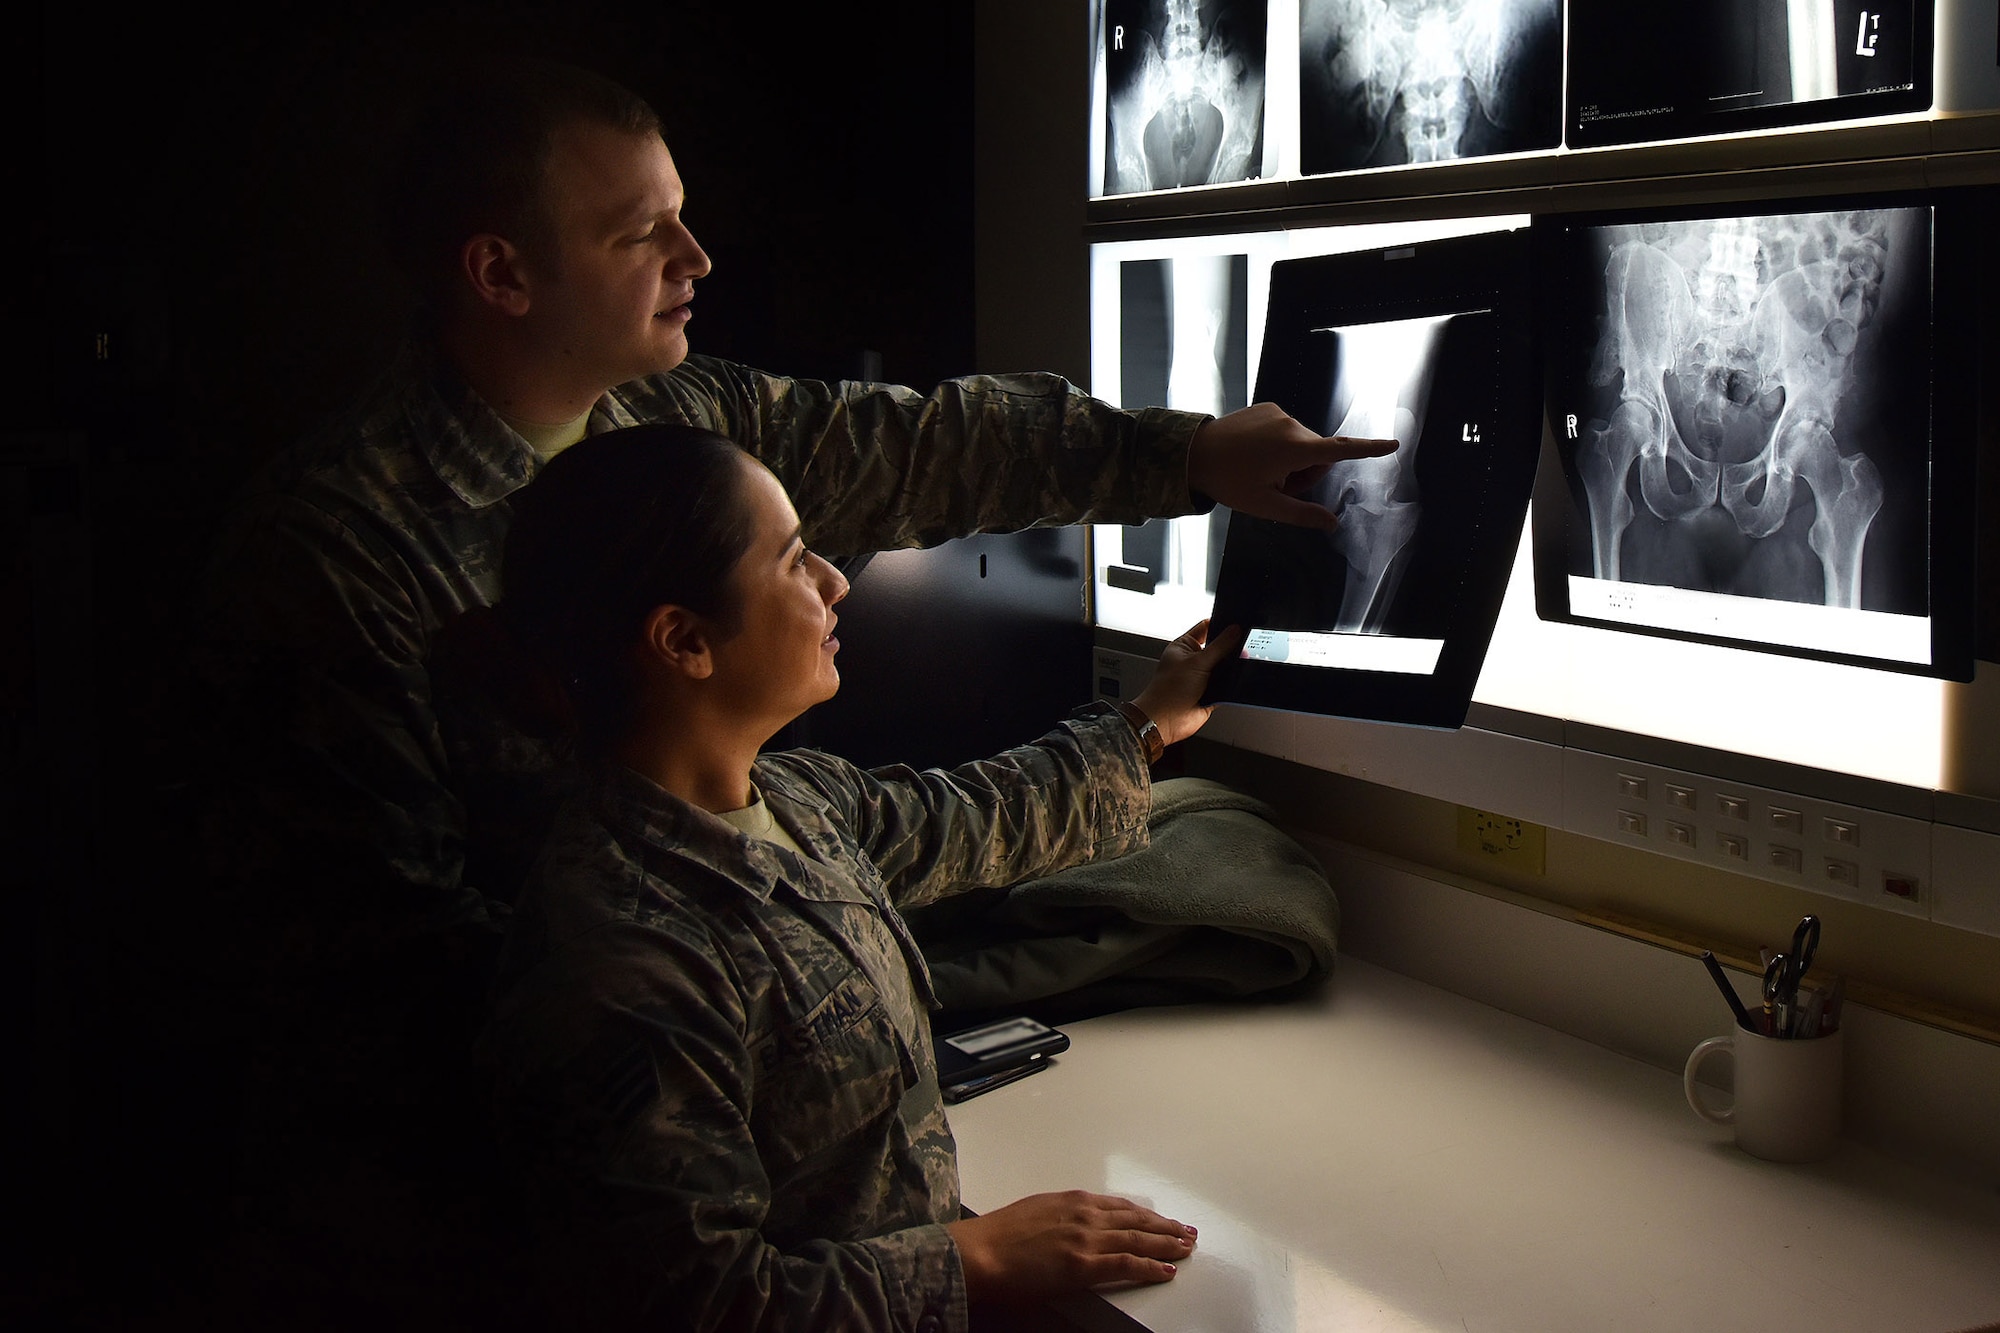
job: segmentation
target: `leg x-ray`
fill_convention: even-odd
[[[1438,727],[1461,723],[1491,636],[1519,538],[1539,449],[1540,417],[1524,232],[1497,232],[1275,264],[1257,392],[1321,434],[1396,440],[1394,453],[1337,464],[1306,493],[1338,516],[1330,531],[1232,515],[1214,601],[1213,624],[1249,631],[1243,654],[1216,672],[1213,698]]]
[[[1417,476],[1417,459],[1440,340],[1450,317],[1429,318],[1319,331],[1335,339],[1337,371],[1334,435],[1362,438],[1394,438],[1399,446],[1395,454],[1379,458],[1353,460],[1336,465],[1321,485],[1322,503],[1341,516],[1333,543],[1348,567],[1341,603],[1333,628],[1338,632],[1380,632],[1423,511]]]
[[[1560,0],[1300,0],[1301,169],[1308,174],[1551,148],[1560,143],[1562,112],[1562,29]]]
[[[1222,415],[1247,404],[1247,256],[1223,254],[1126,261],[1120,265],[1121,407],[1159,406]]]
[[[1308,494],[1341,519],[1330,533],[1236,516],[1231,524],[1217,613],[1254,631],[1247,653],[1254,658],[1428,671],[1448,630],[1460,589],[1455,579],[1407,577],[1425,566],[1426,547],[1434,541],[1447,549],[1465,537],[1454,525],[1467,518],[1466,481],[1482,474],[1479,458],[1492,417],[1492,383],[1496,338],[1490,311],[1313,329],[1326,380],[1315,410],[1294,413],[1321,433],[1397,440],[1394,454],[1338,464]],[[1416,652],[1360,641],[1366,636],[1390,636],[1423,644]]]
[[[1570,145],[1576,147],[1928,109],[1931,103],[1932,6],[1925,0],[1679,0],[1673,5],[1643,5],[1624,0],[1570,0],[1569,47]]]
[[[1248,404],[1247,343],[1248,256],[1223,254],[1126,261],[1120,267],[1121,326],[1121,405],[1127,408],[1162,406],[1220,416]],[[1150,594],[1163,582],[1213,591],[1219,551],[1212,546],[1216,520],[1194,517],[1178,520],[1157,520],[1121,529],[1121,558],[1106,573],[1113,587]],[[1187,625],[1177,625],[1166,636],[1178,635]]]
[[[1679,221],[1599,228],[1577,238],[1582,279],[1595,297],[1596,319],[1573,321],[1567,364],[1588,382],[1568,384],[1565,401],[1577,408],[1563,440],[1588,515],[1589,547],[1578,565],[1596,579],[1835,607],[1924,614],[1929,480],[1929,212],[1909,208]]]
[[[1105,0],[1100,30],[1105,74],[1105,193],[1110,194],[1242,181],[1263,172],[1267,0]]]

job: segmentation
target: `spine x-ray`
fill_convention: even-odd
[[[1261,174],[1264,143],[1267,24],[1267,0],[1103,0],[1101,35],[1106,82],[1105,194],[1114,194],[1243,181]]]
[[[1562,0],[1300,0],[1301,169],[1306,175],[1556,147],[1562,128]]]
[[[1248,405],[1247,318],[1248,258],[1240,255],[1190,255],[1120,264],[1121,405],[1130,408],[1161,406],[1219,416]],[[1219,505],[1207,518],[1196,522],[1155,520],[1121,528],[1121,555],[1106,574],[1112,586],[1149,594],[1163,581],[1213,590],[1229,513]]]
[[[1562,284],[1581,305],[1568,322],[1562,379],[1551,401],[1567,475],[1589,523],[1573,527],[1571,570],[1597,579],[1790,602],[1921,615],[1928,611],[1931,214],[1925,207],[1675,221],[1578,229],[1567,238],[1570,270]]]
[[[1670,5],[1633,4],[1628,0],[1571,0],[1570,81],[1572,146],[1587,146],[1929,108],[1931,4],[1926,0],[1686,0]]]

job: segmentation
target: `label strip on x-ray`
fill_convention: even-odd
[[[1444,640],[1395,637],[1377,634],[1321,633],[1259,629],[1248,634],[1243,656],[1256,660],[1312,667],[1393,672],[1414,675],[1433,674],[1444,647]]]
[[[1569,579],[1570,609],[1574,615],[1610,622],[1840,654],[1922,664],[1931,662],[1932,627],[1927,617],[1729,595],[1571,575]]]

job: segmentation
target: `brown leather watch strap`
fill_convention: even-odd
[[[1127,701],[1112,701],[1116,709],[1131,727],[1143,746],[1146,762],[1149,767],[1157,763],[1163,754],[1165,743],[1155,722],[1135,705]]]

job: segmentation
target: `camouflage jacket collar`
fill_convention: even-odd
[[[761,901],[769,902],[781,884],[807,900],[882,905],[878,878],[868,874],[869,863],[841,839],[824,798],[803,784],[786,780],[784,772],[760,764],[753,776],[773,815],[807,854],[804,858],[770,841],[743,834],[723,820],[675,796],[634,771],[621,767],[599,779],[592,797],[598,815],[610,829],[636,839],[655,852],[729,882]]]
[[[533,478],[541,463],[530,443],[508,426],[464,379],[434,343],[419,338],[404,346],[390,377],[400,385],[401,436],[411,442],[437,477],[469,508],[483,509],[505,499]]]
[[[507,498],[534,477],[543,462],[529,442],[504,421],[433,343],[419,340],[405,347],[395,374],[405,384],[419,390],[406,397],[405,428],[439,479],[464,503],[478,510]],[[639,424],[648,418],[634,410],[619,386],[608,390],[591,409],[586,432],[593,434]]]

